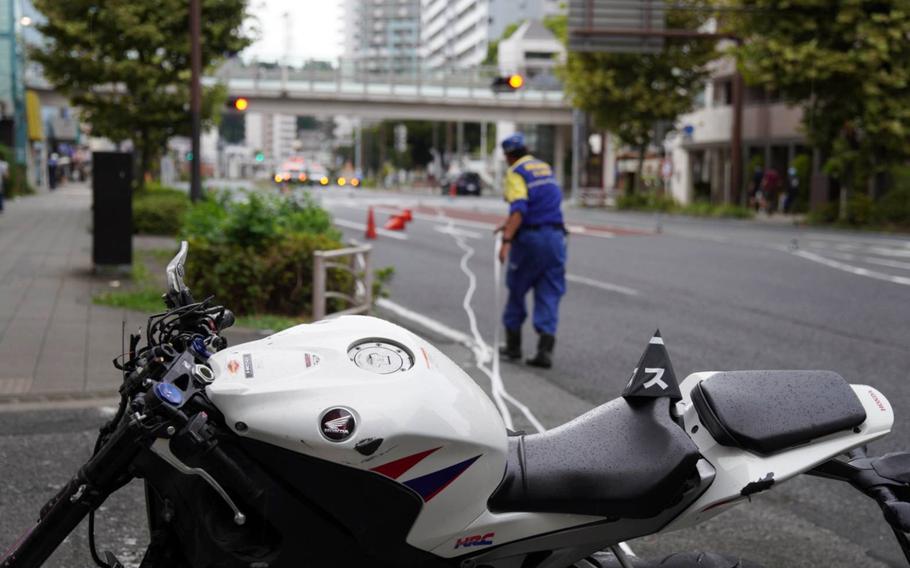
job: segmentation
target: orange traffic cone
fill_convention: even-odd
[[[405,222],[404,218],[400,215],[393,215],[386,224],[384,228],[388,230],[400,231],[405,229]]]
[[[365,236],[366,239],[376,239],[377,237],[375,223],[373,208],[371,206],[368,210],[366,231]]]
[[[413,220],[412,212],[411,209],[403,209],[403,211],[401,215],[403,219],[407,222],[409,222]]]

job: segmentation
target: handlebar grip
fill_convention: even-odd
[[[264,493],[264,489],[256,484],[254,480],[229,456],[220,448],[215,445],[207,454],[204,460],[211,463],[212,467],[207,469],[212,476],[229,492],[248,504],[255,504]]]

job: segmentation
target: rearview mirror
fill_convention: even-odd
[[[192,297],[183,280],[185,272],[184,266],[188,251],[188,245],[187,241],[182,241],[179,250],[172,260],[168,264],[166,269],[167,281],[167,292],[165,296],[165,300],[169,308],[181,307],[193,303]]]

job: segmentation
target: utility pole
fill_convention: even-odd
[[[201,86],[200,82],[201,70],[201,0],[190,0],[190,28],[191,50],[191,99],[190,103],[191,111],[191,128],[192,148],[190,199],[194,202],[198,201],[202,198],[201,175]]]

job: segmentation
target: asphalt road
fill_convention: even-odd
[[[618,395],[654,329],[661,328],[680,380],[693,371],[755,368],[832,369],[852,382],[872,385],[884,392],[898,412],[893,434],[871,449],[878,452],[906,449],[908,421],[901,411],[910,408],[906,369],[910,366],[907,317],[910,288],[902,279],[910,276],[910,241],[903,238],[800,230],[786,226],[760,226],[750,223],[672,219],[660,219],[662,234],[653,234],[659,220],[653,216],[570,211],[570,224],[635,229],[638,233],[591,231],[570,237],[569,290],[562,307],[555,368],[544,372],[521,366],[503,366],[503,377],[509,391],[526,403],[546,426],[553,426]],[[697,528],[631,542],[637,553],[656,558],[678,550],[708,549],[746,557],[770,567],[851,566],[907,566],[876,506],[852,490],[827,481],[811,478],[794,480]],[[0,549],[7,547],[87,456],[105,408],[0,412]],[[458,265],[464,253],[455,243],[448,220],[418,215],[401,238],[383,235],[375,242],[374,266],[396,266],[390,300],[452,329],[469,334],[469,320],[461,304],[469,281]],[[489,214],[503,209],[496,200],[420,198],[424,206],[456,208],[477,219],[457,221],[453,227],[476,252],[467,265],[479,277],[473,304],[480,330],[489,342],[498,321],[493,282],[493,247]],[[99,514],[98,539],[101,550],[111,549],[127,566],[136,564],[146,539],[141,487],[134,483],[110,499]],[[414,197],[365,195],[331,190],[320,193],[348,236],[361,239],[367,205],[417,205]],[[73,568],[89,565],[84,524],[46,565]],[[469,351],[437,332],[425,333],[484,386],[488,386]],[[530,429],[528,422],[516,414],[516,427]],[[382,225],[389,211],[377,208],[377,219]],[[525,336],[525,350],[531,351],[533,338]]]
[[[535,377],[542,383],[594,405],[617,397],[654,329],[661,329],[679,380],[695,371],[749,369],[830,369],[854,383],[869,384],[884,392],[898,412],[892,434],[871,448],[874,453],[908,449],[910,402],[910,340],[910,240],[905,238],[799,229],[791,225],[666,218],[572,210],[566,212],[570,224],[606,225],[640,230],[651,234],[600,236],[571,235],[569,247],[569,290],[562,304],[554,369],[546,371],[504,368],[503,373]],[[716,542],[735,550],[739,544],[753,551],[752,559],[773,566],[813,566],[806,545],[845,549],[839,558],[824,560],[830,566],[906,565],[876,507],[847,487],[807,477],[792,482],[755,500],[765,504],[752,520],[739,516],[740,524],[718,521],[699,533],[705,548]],[[381,235],[375,242],[374,266],[395,266],[390,300],[466,333],[469,321],[461,304],[468,282],[458,265],[463,252],[446,232],[449,220],[421,215],[408,225],[405,239]],[[494,303],[493,244],[487,213],[504,211],[502,203],[489,199],[343,196],[338,192],[323,194],[323,203],[330,208],[347,236],[361,239],[367,205],[375,205],[380,227],[390,213],[383,205],[455,208],[474,213],[479,221],[455,221],[455,226],[476,252],[468,264],[479,279],[473,303],[484,338],[490,342],[500,314]],[[761,543],[747,544],[774,523],[795,540],[783,556]],[[541,399],[548,417],[568,419],[551,397]],[[527,323],[523,348],[530,353],[536,339]],[[802,534],[796,524],[818,531],[813,538]],[[863,551],[860,562],[846,550]],[[676,544],[695,544],[690,535]]]

